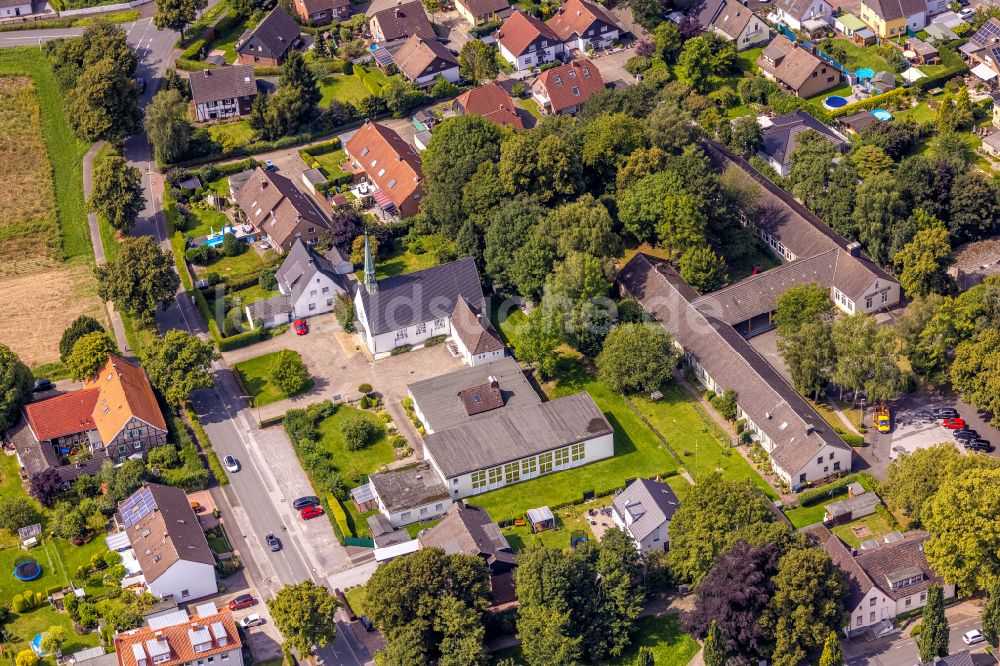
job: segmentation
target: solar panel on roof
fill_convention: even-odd
[[[156,508],[156,503],[152,493],[148,487],[144,487],[135,493],[124,501],[120,510],[124,523],[125,527],[128,528],[134,525]]]
[[[379,48],[372,51],[372,55],[375,60],[380,66],[384,67],[394,62],[392,55],[386,48]]]

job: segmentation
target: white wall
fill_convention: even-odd
[[[813,456],[808,463],[798,470],[785,470],[772,460],[772,468],[792,487],[808,481],[815,481],[820,480],[838,472],[849,472],[851,468],[851,461],[852,451],[840,449],[826,444],[822,449]],[[805,481],[802,480],[802,474],[805,474]]]
[[[389,511],[376,490],[375,495],[380,511],[390,522],[392,526],[399,527],[418,522],[431,519],[444,513],[452,503],[451,499],[447,498],[399,511]]]
[[[557,42],[546,47],[535,51],[530,51],[516,57],[501,44],[499,46],[501,56],[517,70],[522,71],[534,66],[555,60],[556,55],[563,52],[563,44]]]
[[[313,316],[332,311],[337,294],[343,291],[332,279],[322,273],[316,273],[311,282],[303,291],[298,300],[292,304],[294,316],[298,318]]]
[[[459,337],[453,329],[451,329],[450,337],[455,344],[466,363],[471,366],[475,366],[501,359],[505,354],[505,349],[502,349],[482,354],[473,355],[464,344],[460,336]]]
[[[612,510],[612,517],[614,524],[620,528],[631,537],[633,542],[641,553],[645,554],[656,551],[664,551],[669,542],[669,520],[664,522],[642,540],[637,540],[628,527],[628,526],[616,510]]]
[[[448,81],[454,83],[458,82],[460,78],[459,69],[458,65],[443,70],[439,70],[423,76],[418,77],[414,82],[418,85],[423,85],[432,83],[436,80],[438,76],[442,76]]]
[[[591,28],[583,35],[568,40],[563,47],[567,50],[578,49],[585,52],[589,45],[593,44],[595,49],[600,49],[607,48],[611,42],[619,38],[619,32],[617,29],[609,28],[604,32]]]
[[[4,18],[30,15],[32,12],[32,6],[30,2],[0,8],[0,17]]]
[[[205,121],[213,118],[210,114],[215,113],[215,119],[224,119],[239,116],[239,104],[236,98],[225,99],[206,103],[200,103],[196,105],[197,114],[199,121]]]
[[[423,343],[426,339],[439,335],[450,335],[451,331],[450,322],[450,317],[443,317],[404,328],[397,331],[393,331],[373,336],[369,333],[369,327],[360,292],[362,285],[355,297],[355,302],[358,320],[361,325],[358,333],[373,355],[387,354],[396,347],[408,344],[415,346]]]
[[[180,560],[174,564],[152,582],[147,581],[149,591],[157,597],[162,598],[173,595],[174,599],[179,603],[215,594],[218,592],[215,574],[214,566],[203,563]],[[188,591],[188,596],[182,595],[183,591]]]
[[[859,603],[857,607],[851,612],[849,629],[852,634],[879,623],[884,619],[893,619],[896,614],[896,602],[875,586],[868,593]]]

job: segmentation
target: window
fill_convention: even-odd
[[[361,158],[362,157],[366,156],[369,152],[369,148],[368,147],[364,147],[360,154]]]
[[[911,597],[907,597],[905,601],[905,606],[907,607],[911,606],[912,600],[912,598]]]
[[[871,612],[870,615],[870,622],[875,622],[876,617],[876,613],[875,612]]]
[[[426,333],[426,322],[418,323],[415,327],[415,332],[417,335],[421,334]]]
[[[838,471],[841,469],[841,465],[840,461],[835,461],[833,467],[834,471]]]
[[[579,96],[580,94],[580,90],[579,88],[574,86],[571,91],[574,96]]]
[[[408,329],[404,328],[405,329],[400,329],[396,331],[395,340],[405,339],[408,337]]]
[[[315,227],[311,227],[307,229],[307,234],[314,234],[316,230]]]
[[[501,467],[496,467],[488,469],[489,484],[493,485],[500,482],[502,479],[502,471],[503,471]]]
[[[385,173],[385,169],[383,168],[381,169],[380,169],[377,175],[379,176],[377,177],[382,177]]]
[[[370,167],[375,167],[378,161],[376,160],[378,159],[373,159],[370,163]]]
[[[869,604],[871,606],[875,606],[877,602],[877,598],[874,598],[874,597],[870,599]]]
[[[314,297],[317,296],[317,290],[313,289],[315,290],[310,290],[310,297]]]
[[[583,460],[585,453],[585,445],[582,443],[578,443],[571,446],[571,459],[574,461]]]
[[[531,457],[525,459],[521,461],[522,474],[526,476],[535,474],[537,471],[537,457]]]
[[[520,468],[519,463],[515,462],[511,463],[504,464],[504,472],[506,483],[512,483],[518,481],[520,477]]]
[[[863,616],[858,615],[856,619],[856,625],[860,627],[862,625],[863,621]]]
[[[398,181],[394,178],[387,183],[386,189],[392,189],[396,183]]]
[[[456,477],[454,480],[453,478],[453,485],[457,485],[459,481]]]
[[[230,657],[231,656],[227,653],[225,653],[221,655],[220,660],[223,661],[228,661]]]
[[[822,464],[823,461],[823,457],[821,456],[817,458],[817,464]]]
[[[119,453],[125,453],[126,451],[126,446],[124,445],[119,445]]]
[[[539,470],[541,474],[549,473],[552,469],[553,463],[553,455],[551,451],[546,453],[541,453],[538,457]]]
[[[569,462],[569,447],[565,447],[555,451],[555,464],[557,467],[565,465]]]
[[[441,511],[443,508],[443,504],[439,503],[435,505],[435,510],[437,511]]]
[[[316,304],[314,303],[309,303],[308,308],[309,311],[314,311],[316,308]]]
[[[873,303],[873,297],[870,296],[866,298],[865,307],[866,309],[870,309],[872,307]]]
[[[327,299],[326,304],[328,306],[333,306],[333,299]]]
[[[482,487],[486,485],[486,470],[478,470],[480,471],[473,472],[471,476],[471,484],[474,489]],[[455,479],[455,483],[457,484],[459,480]]]
[[[427,515],[429,511],[427,507],[421,507],[418,513],[422,516]]]
[[[434,324],[434,328],[437,329],[445,328],[446,326],[446,320],[443,318],[439,318],[435,320]]]
[[[324,294],[328,294],[330,290],[330,288],[328,287],[323,287],[322,289],[322,293]]]
[[[829,467],[828,466],[824,466],[824,474],[828,473],[829,469]]]
[[[800,483],[804,483],[807,481],[807,477],[806,473],[802,473],[799,477],[799,481]]]
[[[185,589],[181,591],[181,595],[183,599],[183,597],[188,597],[190,594],[189,590],[187,589]]]
[[[411,512],[407,511],[408,512],[403,512],[401,515],[401,520],[405,521],[410,520],[411,516]]]
[[[925,602],[926,600],[926,592],[922,592],[920,595],[920,600],[921,602]]]
[[[883,304],[887,302],[888,300],[888,293],[886,292],[881,295],[881,301]]]

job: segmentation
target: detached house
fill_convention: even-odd
[[[531,85],[531,93],[545,114],[558,115],[562,114],[571,115],[576,114],[587,100],[597,92],[606,88],[598,68],[589,59],[579,59],[542,72]]]
[[[0,0],[0,18],[8,18],[31,15],[33,11],[31,2],[26,0]]]
[[[525,130],[525,125],[516,105],[506,90],[497,84],[492,82],[460,94],[452,104],[452,110],[457,115],[478,115],[497,125],[506,125],[518,130]]]
[[[841,72],[828,63],[811,53],[804,47],[782,35],[777,35],[761,53],[756,62],[765,77],[782,85],[794,95],[805,98],[813,96],[838,85],[842,82]]]
[[[508,0],[455,0],[455,7],[461,16],[473,26],[478,26],[496,22],[501,20],[510,14],[510,5]]]
[[[246,30],[236,43],[236,50],[239,63],[266,66],[280,66],[291,49],[298,45],[300,32],[297,24],[281,6],[277,6],[254,28]]]
[[[723,4],[721,10],[709,27],[719,35],[735,43],[738,51],[749,49],[768,42],[771,36],[770,29],[765,21],[746,6],[736,0],[727,0]]]
[[[791,157],[797,145],[797,140],[802,132],[812,130],[832,143],[838,153],[845,153],[851,146],[849,139],[803,110],[797,110],[789,114],[761,120],[763,127],[760,154],[778,174],[784,177],[789,174],[792,166]]]
[[[249,222],[280,252],[289,251],[298,239],[310,244],[314,243],[322,231],[329,228],[329,224],[314,202],[304,194],[287,177],[258,167],[238,191],[235,199]]]
[[[819,25],[831,23],[832,11],[832,5],[826,0],[778,0],[775,6],[775,14],[778,21],[795,31],[804,29],[809,30]]]
[[[627,485],[625,489],[615,497],[612,503],[612,519],[615,524],[631,537],[638,550],[644,554],[655,551],[665,551],[669,549],[669,525],[675,512],[680,508],[680,503],[671,487],[665,483],[644,479],[636,479]]]
[[[554,60],[563,53],[564,47],[560,38],[550,27],[536,18],[525,14],[519,10],[515,10],[496,33],[500,55],[519,72]]]
[[[325,25],[334,20],[346,20],[350,14],[350,0],[294,0],[294,8],[301,20],[316,25]]]
[[[430,41],[414,34],[406,40],[393,56],[394,61],[404,75],[411,81],[420,86],[430,85],[439,77],[443,77],[448,81],[454,83],[460,80],[458,59],[442,44],[435,39]]]
[[[192,72],[190,76],[190,84],[192,99],[198,120],[203,121],[231,118],[249,114],[254,100],[257,94],[257,87],[252,65],[236,64],[215,69],[207,69],[200,72]]]
[[[906,35],[908,29],[914,32],[922,30],[927,26],[928,13],[926,0],[861,0],[859,16],[872,30],[880,39],[892,39],[901,35]]]
[[[392,45],[397,44],[413,36],[417,36],[427,40],[436,40],[437,36],[426,14],[422,4],[419,0],[415,0],[375,12],[369,19],[369,27],[373,42],[385,45]]]
[[[990,18],[959,50],[968,61],[973,73],[983,80],[994,81],[1000,72],[1000,19]]]
[[[854,637],[866,632],[877,634],[892,628],[895,616],[922,608],[927,602],[927,591],[933,584],[941,585],[945,600],[955,596],[955,586],[946,582],[931,569],[923,550],[923,544],[930,536],[924,531],[911,531],[904,534],[892,532],[881,539],[870,539],[861,543],[859,549],[850,549],[837,537],[824,527],[810,529],[810,536],[819,541],[834,563],[845,573],[850,589],[850,595],[845,605],[850,614],[850,624],[843,630],[848,637]]]
[[[242,663],[242,645],[232,612],[228,608],[218,609],[212,602],[196,606],[190,616],[188,611],[178,610],[149,617],[146,624],[138,628],[115,634],[114,639],[115,654],[118,666],[221,666],[237,666]]]
[[[415,149],[393,130],[377,122],[367,121],[344,145],[344,151],[353,164],[364,171],[370,181],[378,187],[373,196],[384,210],[398,213],[402,218],[414,215],[419,209],[419,204],[423,195],[421,160]]]
[[[556,12],[547,23],[563,43],[567,51],[574,49],[585,51],[591,48],[598,50],[607,48],[624,32],[615,19],[602,5],[585,0],[567,0]]]

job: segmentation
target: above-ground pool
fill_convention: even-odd
[[[13,572],[14,577],[21,581],[33,581],[40,577],[42,573],[42,567],[38,562],[31,558],[27,558],[16,563]]]
[[[220,235],[212,238],[207,239],[200,244],[205,245],[211,247],[217,247],[223,244],[224,236]]]
[[[890,112],[885,110],[877,109],[871,111],[871,114],[876,117],[880,121],[887,121],[892,120],[892,116]]]
[[[30,644],[31,648],[37,655],[41,656],[43,653],[41,646],[41,642],[43,637],[43,633],[38,633],[32,640]]]
[[[858,78],[862,80],[868,79],[872,79],[875,73],[873,69],[867,68],[859,68],[855,73]]]
[[[823,106],[828,110],[834,110],[842,108],[848,104],[848,101],[845,97],[837,95],[833,95],[824,99]]]

